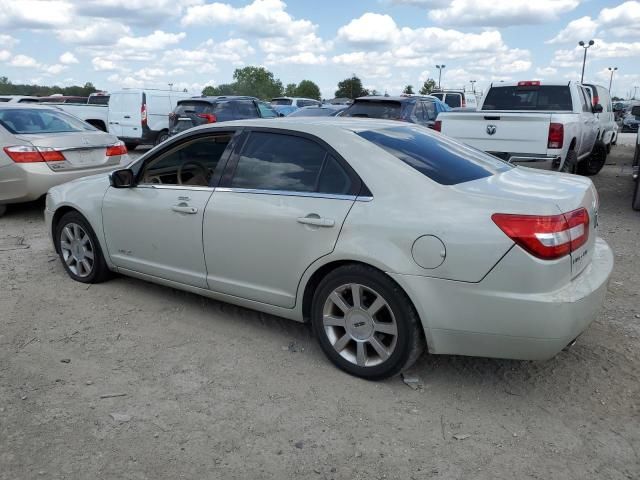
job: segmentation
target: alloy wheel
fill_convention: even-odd
[[[88,277],[92,273],[95,259],[95,249],[90,237],[83,227],[75,223],[69,223],[61,230],[60,237],[60,248],[63,259],[70,271],[75,275],[82,278]]]
[[[387,302],[379,293],[367,286],[355,283],[349,283],[336,288],[326,299],[323,309],[323,326],[328,339],[335,351],[342,357],[351,363],[360,367],[371,367],[385,362],[394,352],[397,342],[398,330],[396,321],[393,311]]]

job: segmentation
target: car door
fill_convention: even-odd
[[[205,209],[213,191],[212,185],[225,159],[225,153],[234,132],[221,132],[214,134],[192,136],[149,158],[138,173],[136,186],[129,188],[108,188],[103,201],[103,222],[107,248],[111,259],[116,267],[206,289],[206,269],[202,241],[202,226]]]
[[[317,259],[332,252],[345,218],[354,202],[361,183],[347,164],[331,149],[316,139],[300,134],[255,130],[247,134],[242,150],[232,155],[220,185],[214,193],[205,213],[203,236],[209,288],[217,292],[286,308],[294,308],[298,284],[305,270]]]

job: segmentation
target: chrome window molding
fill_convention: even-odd
[[[138,188],[145,188],[173,190],[180,190],[203,191],[214,191],[213,187],[181,185],[165,184],[139,184],[135,186]]]
[[[354,200],[363,201],[371,201],[373,197],[359,197],[355,195],[331,194],[315,192],[302,192],[278,190],[255,189],[243,188],[219,187],[214,191],[219,192],[246,193],[251,194],[285,196],[304,197],[356,201]]]

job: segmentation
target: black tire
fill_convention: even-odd
[[[410,367],[418,358],[425,348],[424,334],[420,320],[409,298],[399,286],[383,273],[371,267],[358,264],[350,264],[338,268],[327,275],[320,283],[314,293],[311,311],[312,326],[322,349],[327,356],[336,366],[350,374],[370,380],[379,380],[393,376]],[[348,335],[345,327],[325,327],[323,321],[326,303],[333,292],[348,284],[358,284],[362,286],[362,310],[368,309],[376,296],[367,298],[368,292],[373,292],[387,303],[378,311],[392,316],[396,326],[396,334],[390,338],[395,338],[387,348],[394,347],[385,361],[378,357],[379,363],[368,366],[360,366],[342,356],[333,346],[327,329],[338,329]],[[348,343],[341,351],[355,357],[358,343],[352,336]],[[378,355],[371,345],[366,339],[362,344],[368,360]],[[383,342],[388,341],[386,334],[374,332],[370,335]],[[351,323],[352,328],[360,328],[361,322]],[[376,321],[380,321],[379,313],[375,313]],[[345,323],[348,315],[344,315]]]
[[[169,134],[168,131],[164,130],[162,130],[157,136],[154,145],[158,145],[163,142],[169,138]]]
[[[137,143],[126,143],[125,141],[125,145],[128,151],[132,151],[135,150],[138,145]]]
[[[577,162],[578,164],[578,158],[577,153],[573,150],[569,150],[560,171],[564,173],[575,173]]]
[[[85,218],[78,212],[72,211],[63,215],[55,226],[54,231],[54,236],[55,245],[64,268],[73,280],[84,283],[100,283],[105,281],[111,276],[111,272],[106,264],[100,245],[91,226]],[[74,225],[79,225],[89,238],[89,242],[85,246],[85,250],[93,253],[93,259],[91,268],[88,274],[80,274],[73,271],[74,266],[65,261],[65,253],[62,245],[63,239],[63,231],[68,225],[72,230]],[[75,261],[76,271],[78,262]]]
[[[633,197],[632,202],[632,208],[637,211],[640,211],[640,175],[635,181],[635,185]]]
[[[607,155],[606,146],[602,141],[598,141],[594,146],[592,152],[588,157],[578,164],[577,172],[581,175],[588,176],[596,175],[605,166]]]

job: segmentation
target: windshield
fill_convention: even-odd
[[[359,117],[397,120],[402,118],[402,102],[382,100],[384,101],[357,101],[344,111],[340,116],[349,117]]]
[[[404,126],[371,131],[364,131],[357,134],[373,143],[437,183],[444,185],[453,185],[486,177],[514,168],[497,158],[468,146],[451,140],[441,135],[431,133],[426,129],[416,126]]]
[[[572,106],[571,93],[568,85],[562,86],[514,86],[494,87],[490,88],[483,104],[482,110],[511,110],[515,111],[530,110],[553,111],[569,111],[573,110]]]
[[[461,106],[461,101],[462,97],[461,94],[451,93],[447,93],[444,102],[449,106],[452,108],[456,108]]]
[[[271,104],[274,105],[292,105],[293,100],[292,99],[282,98],[276,98],[271,100]]]
[[[69,132],[92,131],[96,129],[83,121],[61,111],[52,109],[18,108],[0,108],[0,124],[9,131],[14,134],[64,133]]]

